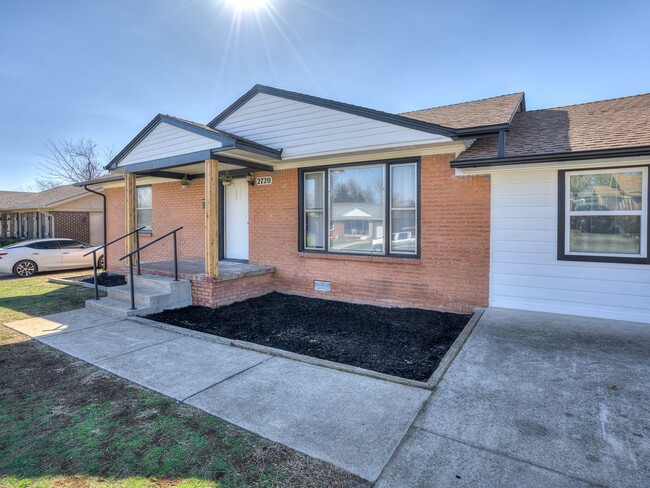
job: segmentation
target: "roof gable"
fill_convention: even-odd
[[[367,151],[429,145],[450,142],[457,138],[451,130],[430,124],[347,105],[338,102],[326,103],[319,99],[317,104],[308,96],[285,96],[285,92],[277,93],[275,89],[271,90],[262,87],[249,93],[216,119],[216,128],[282,151],[282,160],[293,160]],[[379,113],[388,117],[374,116]],[[402,118],[408,122],[402,124]]]
[[[518,111],[525,111],[525,92],[518,92],[484,99],[448,105],[401,113],[402,116],[459,129],[465,132],[479,128],[506,126],[510,124]]]
[[[220,148],[226,145],[234,145],[234,141],[230,138],[221,134],[207,127],[203,127],[189,122],[162,114],[158,114],[106,167],[110,169],[130,164],[199,151]]]
[[[505,158],[529,158],[538,155],[566,154],[569,159],[573,153],[614,150],[650,146],[650,94],[634,96],[531,111],[516,114],[506,139]],[[478,140],[465,152],[459,156],[458,161],[490,159],[497,158],[497,138],[489,137]]]
[[[330,109],[354,115],[426,132],[452,137],[456,135],[453,129],[428,122],[424,122],[393,114],[355,105],[299,93],[258,84],[241,97],[220,114],[207,124],[211,127],[218,127],[238,110],[258,94],[264,94]]]

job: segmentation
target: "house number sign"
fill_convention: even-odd
[[[255,184],[258,185],[271,185],[272,183],[272,177],[270,176],[265,176],[263,177],[257,177],[255,181]]]

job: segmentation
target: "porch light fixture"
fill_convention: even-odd
[[[254,176],[250,173],[249,172],[246,176],[246,180],[249,186],[254,186],[255,182]]]

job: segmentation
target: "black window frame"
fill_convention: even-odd
[[[299,226],[298,237],[298,251],[304,253],[349,256],[409,259],[421,260],[421,237],[422,233],[421,222],[421,156],[405,158],[363,161],[299,168],[298,173],[298,222]],[[329,169],[383,165],[384,169],[385,192],[384,213],[384,252],[357,252],[329,251],[329,222],[330,206],[329,202],[330,182]],[[417,232],[415,253],[399,253],[391,252],[390,240],[392,236],[390,204],[391,206],[391,167],[405,164],[415,164],[416,170],[416,222]],[[305,248],[304,243],[304,173],[324,171],[325,197],[324,219],[325,223],[325,249]]]
[[[637,264],[650,265],[650,209],[646,209],[646,257],[634,257],[608,256],[604,254],[585,255],[567,254],[566,247],[566,173],[608,170],[622,170],[640,168],[647,168],[646,177],[650,180],[650,164],[638,164],[634,165],[578,168],[558,170],[558,193],[557,197],[558,205],[557,259],[561,261],[596,262],[602,263],[625,264]],[[650,195],[645,195],[645,201],[646,207],[650,202]],[[646,180],[646,187],[650,192],[650,182]]]

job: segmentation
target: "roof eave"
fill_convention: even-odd
[[[84,187],[90,185],[99,185],[104,183],[108,183],[116,181],[120,181],[124,179],[123,173],[113,177],[107,178],[108,177],[93,179],[95,180],[90,180],[74,183],[74,186],[80,187]]]
[[[509,131],[510,127],[510,123],[505,123],[501,124],[497,124],[480,126],[472,127],[468,128],[456,129],[456,131],[460,137],[484,137],[497,135],[500,131]]]
[[[451,162],[451,167],[460,169],[465,168],[474,168],[488,166],[503,166],[523,164],[530,164],[548,162],[574,161],[592,159],[620,157],[646,156],[650,155],[650,146],[636,146],[631,147],[578,151],[532,154],[515,156],[497,157],[464,160],[458,159]]]

